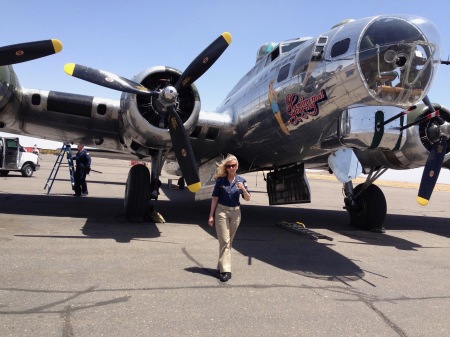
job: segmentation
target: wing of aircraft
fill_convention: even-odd
[[[431,103],[427,95],[441,61],[440,56],[439,33],[432,22],[424,18],[404,15],[382,15],[357,20],[346,20],[315,37],[306,37],[263,45],[258,49],[256,63],[231,91],[214,113],[201,111],[199,93],[194,83],[220,56],[231,42],[230,33],[223,33],[195,58],[183,72],[167,66],[157,66],[146,69],[130,80],[109,72],[69,62],[64,69],[69,75],[122,92],[120,101],[67,93],[21,88],[11,65],[17,60],[5,55],[13,46],[0,48],[0,127],[3,131],[36,136],[68,143],[81,143],[104,150],[133,155],[151,160],[151,172],[143,165],[132,166],[127,180],[125,198],[126,215],[131,219],[144,217],[150,199],[157,199],[162,164],[176,160],[190,190],[197,193],[198,198],[209,197],[208,189],[215,163],[228,153],[238,156],[241,173],[268,170],[267,189],[270,205],[311,202],[311,195],[305,168],[316,168],[331,171],[343,185],[345,207],[349,213],[352,224],[361,228],[378,230],[382,228],[387,208],[383,192],[373,183],[388,169],[402,170],[424,166],[424,170],[417,201],[422,205],[428,204],[441,167],[450,167],[450,112],[444,105]],[[354,187],[351,181],[362,173],[367,174],[366,183]]]

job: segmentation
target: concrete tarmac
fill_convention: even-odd
[[[88,178],[89,196],[78,198],[72,196],[67,168],[62,167],[48,196],[44,187],[56,157],[42,154],[41,167],[30,179],[14,173],[0,179],[0,336],[353,336],[450,336],[450,330],[450,192],[435,191],[428,207],[421,207],[415,201],[417,189],[381,186],[388,203],[385,235],[362,231],[349,227],[349,217],[343,206],[342,185],[332,180],[310,179],[312,204],[269,206],[262,173],[245,175],[252,193],[252,201],[242,203],[243,220],[234,242],[232,280],[222,284],[217,277],[218,245],[214,229],[208,228],[209,201],[194,203],[192,194],[186,190],[168,189],[167,182],[171,176],[162,176],[162,192],[156,206],[167,223],[128,223],[124,217],[123,198],[129,163],[125,161],[93,158],[93,168],[103,173],[92,172]],[[274,225],[281,220],[303,222],[308,228],[334,239],[314,241]]]

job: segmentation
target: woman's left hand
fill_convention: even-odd
[[[213,227],[214,223],[214,217],[212,216],[210,216],[208,220],[208,225],[211,227]]]

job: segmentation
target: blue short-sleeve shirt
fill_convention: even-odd
[[[235,207],[240,205],[239,196],[243,194],[241,190],[236,187],[237,183],[239,182],[243,183],[244,187],[248,191],[246,180],[240,176],[236,176],[236,178],[231,185],[227,177],[221,177],[217,178],[212,195],[214,197],[218,197],[218,203],[224,206],[231,207]]]

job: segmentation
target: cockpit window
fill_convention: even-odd
[[[261,59],[266,55],[270,53],[276,48],[278,47],[278,43],[273,42],[269,42],[269,43],[264,44],[258,49],[257,56],[257,61]]]
[[[305,42],[306,41],[293,41],[295,42],[290,42],[282,43],[281,46],[281,52],[284,53],[288,52],[301,44]]]
[[[293,75],[295,76],[305,72],[310,61],[312,51],[315,45],[313,42],[310,42],[309,45],[305,45],[297,57],[297,59],[294,65],[293,71]]]
[[[281,53],[282,54],[286,53],[290,51],[307,41],[308,41],[312,39],[311,37],[302,37],[298,38],[285,41],[280,43]]]
[[[414,25],[410,21],[397,18],[384,18],[373,21],[360,39],[359,50],[359,64],[362,75],[371,93],[377,100],[402,105],[410,105],[422,99],[427,88],[431,82],[436,55],[436,46],[428,41],[425,35]]]

